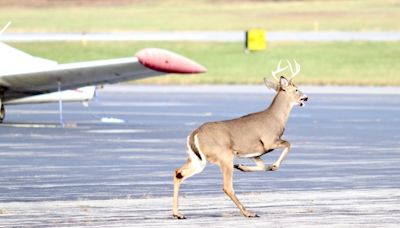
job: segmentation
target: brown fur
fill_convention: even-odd
[[[278,169],[286,156],[290,148],[290,143],[280,138],[284,132],[285,126],[292,108],[294,104],[303,105],[307,98],[304,94],[297,90],[297,87],[289,82],[285,78],[281,77],[280,82],[280,86],[277,86],[277,93],[269,107],[262,111],[246,115],[235,119],[223,121],[206,123],[202,125],[190,134],[188,141],[189,153],[194,153],[200,161],[193,160],[194,156],[189,156],[188,160],[181,168],[177,169],[174,181],[173,215],[177,218],[185,218],[179,213],[178,206],[178,199],[179,187],[184,179],[202,171],[206,163],[199,163],[202,159],[201,155],[205,156],[206,160],[219,166],[223,174],[224,182],[223,191],[227,194],[240,210],[245,217],[256,217],[257,215],[245,209],[236,196],[233,189],[233,167],[245,172],[254,171],[274,171]],[[266,167],[260,157],[264,154],[279,148],[284,149],[278,160],[270,166]],[[255,161],[256,166],[233,165],[233,161],[235,157],[246,157],[251,158]],[[179,173],[184,178],[178,178]]]

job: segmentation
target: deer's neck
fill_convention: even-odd
[[[292,109],[293,105],[286,96],[285,97],[284,91],[279,91],[274,98],[270,106],[268,107],[266,111],[268,115],[272,115],[282,126],[285,126],[288,119],[290,113]]]

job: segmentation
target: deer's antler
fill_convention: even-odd
[[[288,64],[290,70],[292,75],[290,76],[288,80],[290,81],[297,75],[298,75],[301,69],[301,68],[300,64],[297,63],[295,59],[293,59],[293,60],[295,64],[295,69],[293,72],[293,68],[289,60],[287,60]]]
[[[287,66],[283,68],[280,67],[281,63],[282,60],[280,60],[278,64],[277,69],[274,71],[272,71],[272,75],[275,80],[279,82],[279,77],[277,77],[277,74],[287,69],[288,66]]]

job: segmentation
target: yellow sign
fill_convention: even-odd
[[[260,51],[266,49],[266,31],[262,29],[251,29],[247,31],[246,30],[246,35],[245,46],[248,51]]]

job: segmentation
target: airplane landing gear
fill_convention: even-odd
[[[0,94],[0,107],[1,105],[0,112],[0,123],[2,123],[5,117],[5,110],[3,102],[2,103],[3,98],[3,94]]]
[[[2,123],[5,117],[5,109],[3,104],[1,104],[0,115],[0,123]]]

